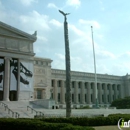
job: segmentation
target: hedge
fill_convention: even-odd
[[[10,118],[6,119],[5,118],[1,118],[0,121],[0,130],[11,130],[9,129],[18,130],[94,130],[96,129],[90,127],[76,126],[71,125],[73,124],[65,123],[48,123],[41,121],[38,119],[14,119]]]
[[[111,116],[113,115],[107,117],[103,117],[87,118],[83,117],[85,118],[73,118],[75,117],[71,118],[44,118],[39,120],[42,120],[44,122],[48,122],[48,123],[52,122],[56,123],[60,122],[58,123],[71,123],[72,125],[87,126],[102,126],[113,125],[117,125],[119,119],[121,118],[125,118],[127,121],[128,117],[130,119],[127,115],[127,118],[121,115],[117,115],[113,116],[115,115]]]

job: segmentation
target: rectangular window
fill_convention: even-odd
[[[82,87],[80,85],[80,81],[78,84],[78,88]]]
[[[80,94],[78,94],[78,100],[80,103]]]
[[[104,102],[104,95],[102,95],[102,102]]]
[[[53,99],[53,93],[51,93],[51,99]]]
[[[53,88],[54,86],[54,80],[52,80],[51,85]]]
[[[58,102],[60,102],[60,93],[58,93]]]
[[[37,90],[37,99],[41,99],[42,97],[42,91],[41,90]]]
[[[85,102],[87,102],[87,99],[86,101],[87,97],[85,93]]]
[[[91,103],[92,101],[92,93],[91,95]]]
[[[72,82],[72,88],[74,88],[74,82]]]

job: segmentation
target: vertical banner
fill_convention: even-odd
[[[18,80],[17,82],[18,76],[18,60],[16,59],[12,59],[10,62],[10,90],[17,90],[17,84]]]
[[[0,57],[0,90],[4,91],[3,90],[3,86],[4,78],[4,59]]]
[[[20,91],[33,91],[33,62],[29,61],[31,62],[25,61],[21,61],[20,64]]]

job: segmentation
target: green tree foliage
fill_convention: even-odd
[[[111,104],[111,107],[116,107],[118,109],[130,109],[130,97],[124,97],[126,98],[114,100]]]

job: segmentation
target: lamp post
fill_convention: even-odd
[[[65,50],[66,64],[66,117],[70,117],[71,115],[71,87],[70,89],[71,84],[71,80],[70,67],[70,58],[69,45],[68,30],[68,25],[66,15],[69,15],[69,13],[64,13],[63,11],[59,10],[59,11],[64,17],[64,32],[65,46]]]
[[[97,91],[97,77],[96,70],[96,66],[95,53],[94,45],[93,34],[93,27],[91,25],[92,38],[93,52],[94,61],[94,65],[95,77],[95,88],[94,86],[95,92],[95,107],[98,108],[98,104]]]

